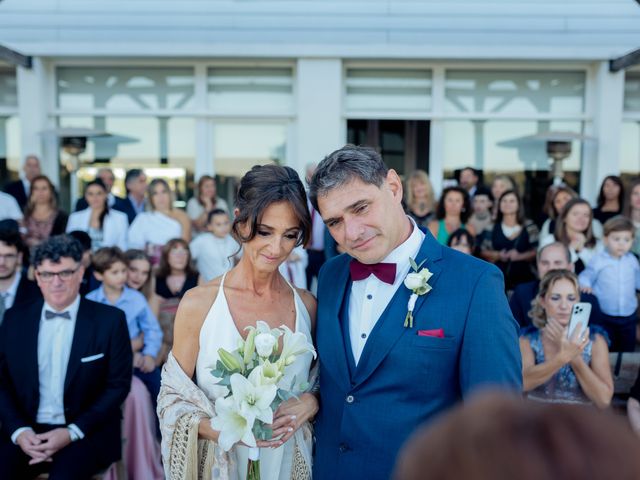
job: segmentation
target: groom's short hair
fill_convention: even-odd
[[[333,189],[341,186],[357,178],[365,183],[373,184],[379,187],[383,184],[389,170],[379,153],[371,147],[365,147],[348,144],[325,157],[318,166],[309,183],[309,198],[314,208],[318,211],[318,197],[325,195]]]

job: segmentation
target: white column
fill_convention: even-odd
[[[587,113],[593,112],[594,122],[586,127],[585,133],[596,138],[597,142],[585,142],[584,147],[580,195],[595,204],[602,180],[608,175],[618,175],[620,171],[620,138],[622,127],[624,89],[624,72],[610,73],[608,60],[599,63],[591,74],[587,84]]]
[[[204,174],[215,175],[211,137],[211,122],[208,118],[200,117],[195,120],[195,130],[194,141],[196,146],[195,151],[194,178],[196,182]],[[207,104],[207,68],[205,63],[200,63],[195,65],[195,97],[197,105],[204,109]]]
[[[433,68],[432,109],[434,119],[430,121],[429,154],[429,177],[433,187],[436,198],[440,198],[444,176],[445,147],[444,130],[444,120],[441,119],[444,113],[445,93],[445,71],[444,67],[438,66]]]
[[[53,135],[43,136],[41,132],[55,127],[55,120],[48,117],[49,108],[54,99],[50,98],[49,91],[49,80],[53,81],[53,72],[51,66],[41,59],[34,56],[31,70],[21,67],[17,67],[17,87],[21,136],[21,152],[23,158],[30,154],[36,154],[40,159],[43,173],[48,176],[55,185],[59,184],[59,156],[57,139]]]
[[[303,179],[306,164],[318,163],[328,154],[344,145],[346,141],[342,115],[342,64],[340,59],[299,59],[297,63],[297,125],[295,129],[297,136],[291,151],[297,152],[291,159],[291,166],[296,169]]]

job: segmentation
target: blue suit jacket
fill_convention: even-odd
[[[508,306],[501,272],[493,265],[442,246],[428,233],[415,260],[434,273],[429,282],[434,290],[418,298],[414,310],[414,327],[403,327],[410,291],[401,285],[372,331],[353,374],[349,371],[340,314],[350,286],[349,269],[350,256],[342,255],[327,261],[320,274],[318,292],[317,346],[320,359],[320,408],[316,423],[316,453],[314,463],[314,479],[386,479],[390,477],[400,448],[414,430],[480,387],[492,385],[522,391],[521,358],[518,341],[518,327]],[[418,336],[418,330],[444,329],[444,338]]]

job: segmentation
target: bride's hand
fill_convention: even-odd
[[[288,441],[298,428],[314,417],[319,408],[318,401],[314,395],[309,393],[303,393],[298,399],[292,398],[281,404],[274,415],[274,420],[272,424],[273,434],[272,438],[279,438],[279,442],[283,444]]]

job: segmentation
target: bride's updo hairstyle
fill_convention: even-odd
[[[241,178],[236,200],[236,216],[232,226],[232,234],[239,243],[245,243],[250,241],[257,235],[257,226],[261,221],[264,211],[273,203],[286,202],[290,204],[299,222],[300,234],[295,246],[304,245],[308,242],[311,232],[311,219],[308,207],[305,189],[296,171],[292,168],[270,164],[255,166]],[[244,237],[240,231],[242,225],[248,225],[249,233]]]

